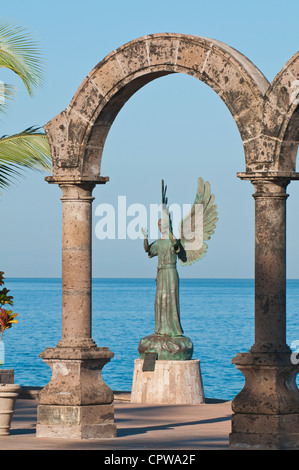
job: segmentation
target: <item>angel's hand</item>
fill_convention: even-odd
[[[148,238],[148,233],[146,228],[142,227],[141,230],[142,235],[143,233],[144,238]]]

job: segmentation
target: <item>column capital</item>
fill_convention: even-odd
[[[46,176],[45,179],[49,184],[81,184],[88,183],[99,184],[103,184],[107,183],[108,180],[109,182],[109,176],[89,176],[67,175],[56,175],[58,176],[52,175],[54,176]]]
[[[109,181],[109,177],[104,177],[100,176],[96,177],[80,176],[69,175],[61,176],[53,176],[46,176],[45,179],[49,184],[58,184],[62,191],[63,195],[60,199],[64,202],[67,201],[80,201],[91,202],[95,199],[91,195],[94,188],[97,184],[104,184]]]
[[[59,186],[62,192],[62,197],[59,199],[63,202],[84,202],[91,203],[94,199],[92,192],[95,186],[93,183],[59,183]]]
[[[253,173],[247,172],[242,173],[237,173],[238,177],[243,180],[250,180],[254,187],[256,191],[253,195],[254,198],[266,198],[287,199],[289,195],[286,192],[286,188],[291,180],[299,179],[299,173],[291,172],[257,172]]]
[[[291,172],[275,171],[264,171],[266,172],[260,171],[262,172],[238,172],[237,177],[244,180],[248,180],[254,183],[256,181],[284,181],[288,183],[292,180],[299,180],[299,172],[295,172],[289,171]]]
[[[98,184],[104,184],[109,181],[109,177],[101,176],[87,176],[65,175],[56,175],[58,176],[52,175],[54,176],[49,176],[45,177],[45,182],[46,180],[49,184],[68,185],[84,185],[88,186],[89,185],[94,186]]]

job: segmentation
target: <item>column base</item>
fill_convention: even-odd
[[[297,414],[271,415],[245,414],[232,414],[232,432],[229,436],[229,447],[234,449],[276,450],[294,450],[299,449],[299,413]]]
[[[113,353],[107,348],[89,348],[85,349],[67,348],[47,348],[40,356],[50,367],[52,371],[52,377],[49,383],[40,391],[40,400],[41,404],[62,405],[99,405],[112,403],[114,398],[113,393],[103,380],[101,375],[101,371],[105,364],[113,357]]]
[[[90,338],[63,338],[58,342],[57,347],[60,348],[84,349],[93,348],[97,346],[95,342]]]
[[[178,361],[156,360],[154,371],[142,371],[144,359],[135,359],[134,371],[131,395],[131,403],[166,404],[203,404],[205,400],[199,360]]]
[[[233,361],[236,366],[245,376],[245,384],[243,390],[232,400],[232,431],[229,438],[230,448],[245,449],[277,450],[282,449],[299,449],[299,391],[295,381],[299,366],[292,364],[290,353],[249,353],[237,354]]]
[[[114,423],[114,409],[113,405],[69,406],[47,405],[38,405],[38,423],[36,427],[36,436],[39,438],[54,438],[79,439],[106,439],[115,438],[117,434],[116,427]]]
[[[90,348],[84,349],[60,348],[47,348],[40,356],[52,368],[52,377],[49,383],[40,391],[37,423],[36,432],[37,437],[80,439],[104,439],[116,437],[116,429],[114,422],[113,391],[106,385],[101,376],[101,370],[114,354],[107,348]]]
[[[14,384],[14,369],[0,369],[0,384]]]

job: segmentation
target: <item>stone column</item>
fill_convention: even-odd
[[[91,221],[92,217],[91,210],[93,198],[91,193],[95,185],[89,184],[60,184],[63,196],[61,197],[63,214],[62,225],[62,337],[58,345],[61,347],[90,347],[96,345],[91,338],[91,280],[92,276],[91,271]]]
[[[249,353],[239,353],[232,361],[245,377],[245,386],[232,402],[232,432],[230,436],[230,447],[235,448],[270,449],[288,449],[299,448],[299,393],[295,380],[299,368],[291,363],[291,351],[286,342],[286,201],[287,197],[286,188],[291,178],[267,175],[242,175],[241,179],[250,179],[256,190],[254,195],[255,203],[255,342]]]
[[[286,189],[289,181],[283,178],[279,179],[265,179],[252,181],[256,191],[253,196],[255,200],[255,343],[251,349],[252,352],[273,352],[289,353],[289,349],[286,344],[286,200],[288,196]]]
[[[113,393],[103,380],[101,376],[101,371],[104,365],[113,357],[113,353],[107,348],[97,346],[91,337],[91,285],[92,281],[91,264],[91,223],[92,191],[95,185],[93,182],[68,182],[50,179],[59,184],[62,190],[63,219],[62,226],[62,337],[56,347],[48,348],[39,356],[51,367],[52,377],[49,383],[40,392],[40,404],[38,408],[37,437],[57,437],[74,439],[103,438],[116,437],[116,429],[114,422]]]

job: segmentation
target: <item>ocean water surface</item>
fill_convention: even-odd
[[[180,295],[181,321],[185,335],[191,339],[194,345],[193,359],[200,359],[205,397],[231,400],[244,386],[244,376],[231,362],[238,352],[247,352],[254,343],[254,281],[245,279],[180,279]],[[103,368],[102,377],[112,390],[126,391],[131,389],[134,365],[134,360],[138,358],[138,344],[141,338],[154,332],[155,279],[93,279],[93,290],[92,337],[98,347],[108,347],[114,354],[114,358]],[[51,378],[51,370],[38,356],[46,347],[55,347],[61,337],[61,279],[29,279],[13,278],[5,280],[5,284],[14,298],[14,311],[18,313],[19,323],[5,332],[3,338],[5,349],[5,368],[15,370],[15,382],[25,386],[45,386]],[[287,341],[289,345],[299,339],[299,280],[287,280]]]

